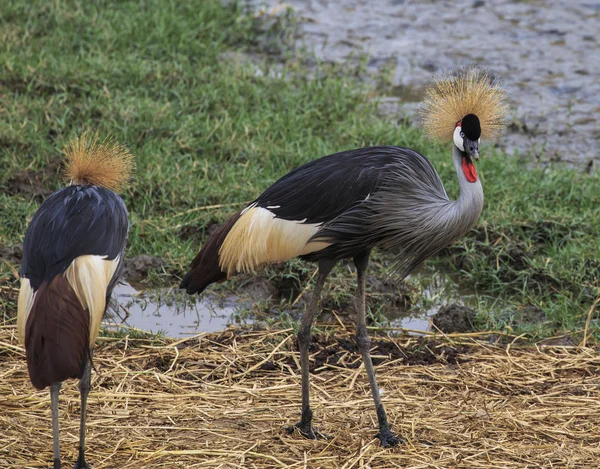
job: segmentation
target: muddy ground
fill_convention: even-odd
[[[510,127],[498,143],[509,153],[517,151],[537,159],[569,162],[591,167],[600,163],[600,130],[598,119],[600,112],[600,35],[600,3],[588,1],[541,0],[527,1],[503,0],[418,1],[402,0],[384,1],[352,0],[251,0],[252,5],[267,5],[266,14],[281,15],[290,6],[299,18],[297,43],[313,51],[317,59],[343,63],[356,61],[361,52],[369,55],[368,69],[373,72],[383,69],[390,70],[391,81],[382,110],[391,115],[413,115],[425,87],[436,73],[474,63],[488,69],[505,83],[513,110]]]

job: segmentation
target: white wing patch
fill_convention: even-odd
[[[99,329],[101,320],[103,316],[106,306],[106,295],[108,286],[119,264],[119,255],[113,260],[106,260],[106,256],[89,255],[85,255],[76,258],[69,267],[65,273],[68,281],[75,292],[83,308],[89,311],[90,327],[90,346],[94,345]]]
[[[18,299],[17,328],[18,336],[20,341],[23,346],[25,345],[25,331],[27,320],[33,305],[35,297],[35,293],[34,293],[28,278],[21,277],[20,282],[20,287]]]
[[[219,252],[220,268],[230,276],[239,272],[249,272],[267,263],[284,261],[295,257],[324,249],[331,244],[324,242],[307,242],[320,228],[321,224],[306,224],[299,221],[293,221],[276,218],[275,214],[264,208],[251,206],[244,210],[225,238]]]

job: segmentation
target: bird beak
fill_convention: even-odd
[[[465,150],[469,157],[476,161],[478,161],[479,160],[478,143],[477,141],[472,141],[465,138],[464,141],[464,146]]]

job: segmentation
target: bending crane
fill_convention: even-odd
[[[200,293],[211,283],[223,281],[240,272],[251,272],[263,265],[297,257],[318,263],[318,275],[312,298],[302,319],[298,337],[301,359],[302,391],[302,417],[295,426],[309,439],[320,436],[313,428],[309,396],[309,347],[313,320],[318,311],[321,293],[326,277],[338,261],[351,257],[356,267],[358,283],[356,298],[357,320],[356,336],[368,376],[379,423],[379,438],[383,446],[394,446],[401,440],[391,432],[377,385],[371,358],[365,315],[365,295],[366,273],[371,249],[380,248],[396,254],[395,269],[402,279],[426,259],[464,235],[477,221],[483,206],[483,190],[474,165],[479,156],[479,137],[489,138],[500,133],[507,110],[502,89],[489,75],[473,67],[459,74],[442,76],[426,93],[423,115],[425,132],[433,138],[452,143],[452,157],[460,187],[459,200],[450,200],[436,171],[426,157],[411,149],[392,146],[368,147],[329,155],[301,166],[277,181],[248,206],[231,217],[211,236],[195,258],[180,285],[190,294]]]

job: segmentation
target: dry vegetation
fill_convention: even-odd
[[[595,349],[566,346],[539,346],[493,345],[464,335],[444,338],[378,338],[372,343],[380,383],[392,425],[409,440],[405,445],[391,450],[381,449],[374,437],[376,423],[367,381],[350,331],[317,335],[312,357],[314,365],[312,387],[316,421],[322,431],[334,436],[333,440],[309,441],[283,430],[299,417],[300,381],[295,340],[291,330],[243,332],[232,330],[181,341],[107,338],[99,340],[88,410],[88,459],[93,468],[175,468],[179,467],[250,468],[304,467],[309,468],[530,468],[534,467],[595,468],[600,457],[600,356]],[[4,432],[0,453],[1,467],[46,467],[52,458],[49,392],[36,392],[29,383],[22,349],[18,346],[13,326],[0,328],[0,425]],[[63,463],[69,466],[75,460],[80,405],[75,381],[64,384],[61,396],[61,427]]]

